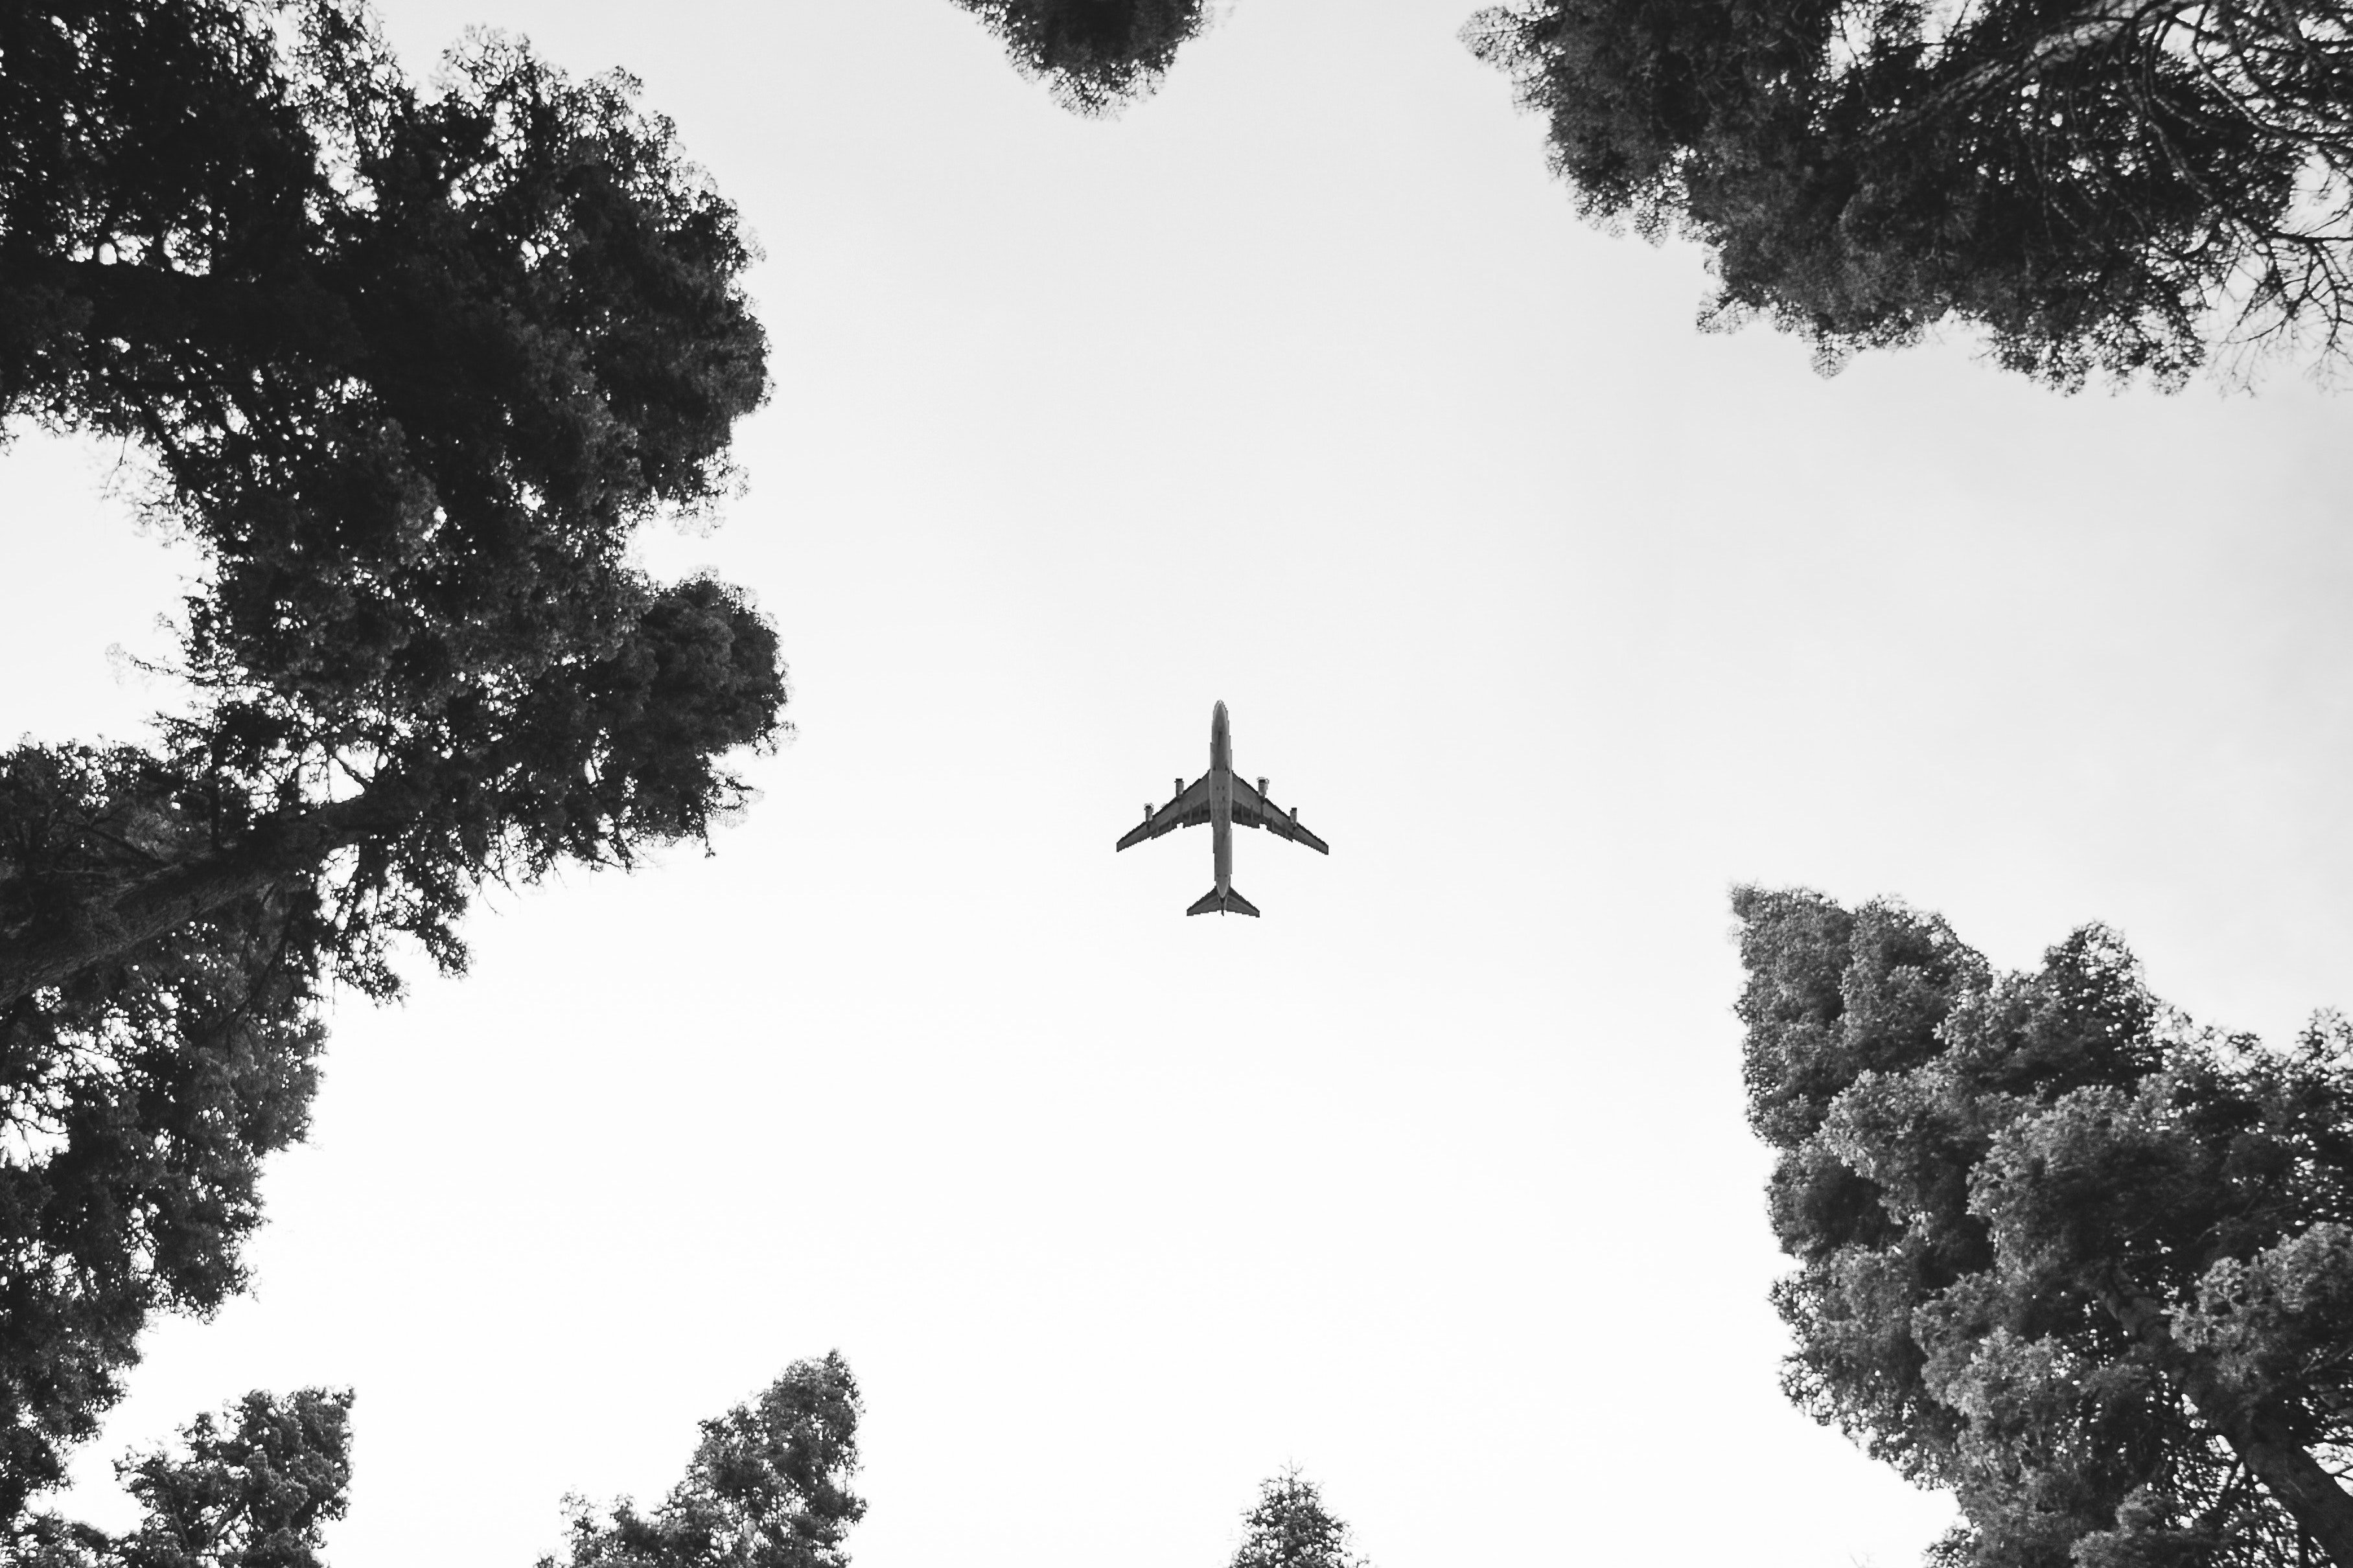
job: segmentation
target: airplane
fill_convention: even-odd
[[[1296,807],[1286,813],[1266,798],[1267,778],[1258,778],[1255,788],[1232,772],[1229,722],[1226,706],[1221,700],[1214,705],[1211,726],[1209,771],[1188,786],[1177,778],[1175,797],[1164,806],[1145,805],[1145,821],[1117,841],[1116,852],[1177,828],[1208,823],[1213,828],[1214,888],[1187,910],[1187,915],[1235,912],[1257,918],[1261,911],[1231,887],[1233,826],[1261,828],[1328,855],[1327,844],[1298,822]]]

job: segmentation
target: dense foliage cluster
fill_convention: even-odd
[[[684,1477],[658,1509],[645,1514],[625,1500],[606,1510],[575,1509],[567,1556],[542,1558],[540,1568],[846,1568],[845,1535],[867,1508],[848,1488],[859,1464],[856,1432],[862,1406],[855,1380],[837,1351],[820,1360],[795,1363],[757,1401],[702,1424],[702,1438]]]
[[[226,1412],[227,1427],[202,1415],[184,1431],[181,1452],[154,1452],[117,1463],[117,1475],[146,1516],[138,1529],[120,1536],[44,1514],[35,1516],[16,1539],[17,1560],[27,1568],[322,1568],[322,1526],[344,1514],[350,1473],[349,1394],[306,1388],[282,1401],[257,1391]]]
[[[129,437],[158,471],[153,512],[206,546],[212,581],[191,610],[192,657],[202,669],[245,671],[312,724],[365,730],[437,709],[460,687],[535,669],[550,654],[620,636],[632,607],[611,577],[630,527],[656,508],[706,506],[723,491],[730,428],[763,395],[765,344],[737,279],[751,258],[730,207],[676,153],[670,124],[635,113],[626,77],[572,82],[511,40],[480,37],[445,61],[446,91],[425,97],[408,85],[360,11],[338,0],[84,0],[0,12],[0,415]]]
[[[1719,322],[1762,316],[1810,339],[1826,368],[1860,348],[1910,342],[1947,317],[1983,325],[2000,363],[2069,388],[2095,370],[2176,385],[2214,344],[2302,337],[2328,363],[2353,342],[2353,13],[2339,0],[1996,0],[1989,4],[1889,5],[1877,0],[1525,0],[1479,13],[1464,32],[1475,53],[1511,74],[1522,102],[1547,116],[1552,160],[1589,216],[1692,236],[1714,252]]]
[[[1752,1126],[1780,1152],[1768,1194],[1772,1225],[1798,1267],[1776,1293],[1797,1342],[1785,1382],[1794,1400],[1915,1480],[1952,1489],[1966,1519],[1935,1555],[1947,1568],[2140,1568],[2353,1561],[2353,1501],[2337,1480],[2353,1460],[2353,1027],[2324,1017],[2290,1050],[2197,1032],[2150,997],[2121,942],[2097,926],[2076,931],[2030,974],[2000,975],[1936,919],[1879,902],[1850,911],[1811,893],[1743,890],[1736,899],[1748,981],[1741,1004]]]
[[[1245,1534],[1231,1563],[1231,1568],[1369,1568],[1366,1562],[1352,1550],[1348,1527],[1326,1510],[1318,1488],[1293,1469],[1261,1483],[1260,1497],[1245,1517]]]
[[[119,1372],[136,1360],[136,1337],[151,1310],[209,1311],[241,1283],[237,1247],[259,1221],[259,1162],[302,1133],[323,1033],[315,1016],[317,899],[308,889],[243,900],[143,945],[133,959],[93,966],[0,1014],[0,1522],[16,1516],[30,1491],[57,1481],[65,1447],[90,1435],[120,1392]],[[78,891],[185,853],[203,837],[205,805],[171,770],[137,752],[67,749],[0,757],[0,921],[39,914],[45,905],[79,914]]]
[[[438,91],[412,87],[353,0],[63,0],[0,16],[0,420],[120,437],[149,465],[148,513],[203,550],[175,669],[195,695],[150,750],[26,744],[0,759],[0,1523],[16,1517],[115,1397],[150,1311],[210,1310],[237,1287],[260,1159],[302,1132],[321,1038],[315,1003],[330,980],[380,996],[396,989],[386,943],[411,936],[448,970],[464,963],[453,924],[484,879],[533,878],[562,861],[628,864],[644,845],[695,837],[745,797],[725,758],[778,735],[786,693],[776,634],[737,591],[710,581],[656,584],[626,565],[628,536],[649,517],[709,508],[728,490],[731,430],[764,396],[766,345],[740,284],[753,254],[732,209],[678,153],[670,124],[637,112],[626,77],[573,82],[512,40],[479,37],[448,58]]]
[[[376,990],[390,984],[380,948],[395,929],[433,933],[456,914],[472,879],[627,850],[634,840],[695,832],[735,787],[712,761],[727,746],[761,738],[779,701],[773,635],[716,585],[695,581],[654,599],[631,638],[606,658],[554,667],[504,702],[467,706],[483,723],[476,744],[444,754],[419,751],[346,799],[302,805],[289,779],[278,810],[257,809],[248,769],[227,764],[193,726],[177,755],[26,746],[0,762],[0,926],[26,948],[94,954],[0,1009],[0,1518],[58,1476],[62,1444],[89,1434],[136,1356],[135,1335],[152,1310],[211,1310],[240,1282],[235,1252],[259,1218],[254,1190],[260,1159],[301,1133],[322,1038],[313,1003],[332,967]]]
[[[224,1423],[202,1415],[185,1430],[179,1448],[125,1458],[116,1472],[146,1517],[137,1528],[121,1535],[35,1513],[16,1530],[8,1560],[27,1568],[324,1568],[322,1526],[344,1514],[350,1479],[350,1393],[306,1389],[282,1400],[257,1391],[228,1410]],[[702,1424],[702,1437],[683,1479],[650,1516],[621,1502],[607,1513],[576,1506],[565,1568],[847,1568],[844,1538],[866,1508],[847,1488],[856,1470],[860,1395],[849,1370],[838,1353],[795,1363],[755,1401]]]
[[[1200,31],[1208,17],[1204,0],[953,0],[977,17],[1004,42],[1018,68],[1046,81],[1059,102],[1075,112],[1089,115],[1111,114],[1156,88],[1173,63],[1178,48]]]

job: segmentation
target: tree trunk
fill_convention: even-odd
[[[2239,1457],[2339,1568],[2353,1568],[2353,1500],[2310,1452],[2295,1440],[2275,1411],[2257,1410],[2239,1422],[2218,1427]],[[2193,1392],[2192,1398],[2203,1413],[2204,1405]]]
[[[0,944],[0,1010],[37,990],[60,984],[87,968],[120,957],[135,946],[237,900],[315,871],[334,851],[414,819],[427,793],[406,779],[381,780],[355,797],[261,821],[238,844],[164,868],[130,884],[104,907],[90,911],[69,931],[33,931]]]
[[[2353,1568],[2353,1498],[2296,1438],[2284,1413],[2274,1405],[2251,1402],[2225,1385],[2212,1369],[2173,1340],[2168,1315],[2156,1300],[2117,1289],[2106,1292],[2106,1307],[2128,1333],[2150,1348],[2161,1368],[2177,1377],[2195,1409],[2229,1445],[2252,1473],[2339,1568]]]

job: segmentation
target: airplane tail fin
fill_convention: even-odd
[[[1187,916],[1216,912],[1233,912],[1258,918],[1261,911],[1229,886],[1222,894],[1215,888],[1187,910]]]

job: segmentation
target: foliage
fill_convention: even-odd
[[[1912,342],[1947,317],[1984,326],[1997,361],[2065,389],[2095,370],[2177,386],[2219,342],[2248,345],[2302,337],[2331,363],[2353,343],[2353,14],[2341,0],[1946,0],[1934,5],[1869,0],[1521,0],[1479,13],[1463,35],[1477,55],[1512,75],[1521,102],[1547,115],[1552,162],[1590,218],[1690,236],[1712,250],[1719,293],[1704,321],[1725,325],[1760,315],[1810,340],[1825,370],[1859,349]]]
[[[257,1391],[227,1411],[227,1430],[204,1415],[184,1431],[182,1454],[155,1453],[117,1462],[117,1476],[147,1512],[139,1529],[121,1537],[46,1514],[36,1516],[16,1533],[16,1558],[28,1568],[321,1568],[322,1526],[344,1514],[349,1474],[349,1394],[305,1388],[283,1402]]]
[[[64,1446],[90,1435],[120,1392],[118,1371],[136,1360],[135,1337],[151,1310],[209,1311],[242,1283],[237,1247],[258,1222],[260,1160],[302,1134],[324,1032],[311,1011],[316,976],[300,935],[317,922],[315,901],[298,891],[274,900],[250,898],[145,946],[134,961],[104,965],[0,1015],[0,1522],[16,1516],[29,1492],[58,1481]],[[0,760],[0,819],[10,831],[0,872],[0,910],[27,900],[69,899],[75,880],[182,847],[194,832],[170,772],[137,752],[26,749]],[[47,875],[24,875],[26,863],[47,864]]]
[[[478,37],[445,60],[445,90],[418,95],[348,0],[87,0],[0,18],[12,92],[0,117],[0,314],[26,325],[0,344],[0,411],[135,439],[158,469],[151,510],[206,546],[207,580],[188,605],[184,669],[206,704],[174,727],[174,764],[225,774],[252,816],[272,819],[358,786],[413,794],[488,755],[512,768],[520,723],[547,741],[585,668],[620,669],[656,642],[681,654],[682,616],[733,634],[734,687],[727,745],[772,736],[783,693],[769,636],[733,593],[712,584],[658,590],[621,563],[630,531],[659,510],[707,507],[725,489],[727,437],[765,389],[765,342],[738,282],[752,256],[729,208],[677,154],[670,125],[635,114],[626,77],[574,84],[512,40]],[[639,723],[629,805],[653,837],[699,833],[717,776],[681,750],[716,738],[709,724],[662,727]],[[579,858],[628,859],[629,835],[583,826],[616,821],[610,787],[588,817],[543,773],[523,868],[544,869],[550,840]],[[401,923],[452,964],[460,953],[432,906],[450,901],[422,872]],[[475,863],[515,825],[448,824]],[[381,990],[389,980],[364,965],[347,976]]]
[[[1156,89],[1181,47],[1199,32],[1208,19],[1204,0],[955,0],[1003,41],[1018,68],[1047,82],[1059,103],[1073,112],[1090,116],[1110,115]]]
[[[638,843],[699,834],[742,790],[714,758],[769,731],[779,700],[773,633],[713,584],[691,583],[651,602],[632,637],[606,658],[552,668],[508,700],[460,704],[468,727],[343,801],[257,811],[257,783],[292,797],[297,759],[199,750],[218,736],[191,730],[176,755],[26,747],[0,761],[0,931],[48,929],[99,957],[0,1009],[0,1520],[58,1476],[63,1445],[89,1435],[136,1355],[136,1333],[153,1310],[210,1311],[241,1283],[236,1250],[260,1218],[255,1184],[261,1157],[301,1135],[323,1036],[314,1011],[323,976],[336,968],[368,990],[390,989],[383,944],[401,930],[436,937],[446,962],[463,958],[446,931],[482,877],[536,873],[562,859],[626,858]],[[135,942],[114,914],[175,877],[183,916]]]
[[[1751,1125],[1780,1152],[1767,1195],[1776,1235],[1799,1265],[1774,1297],[1797,1342],[1784,1381],[1793,1400],[1917,1482],[1952,1489],[1966,1520],[1931,1557],[1945,1568],[2076,1568],[2301,1563],[2313,1547],[2338,1563],[2353,1563],[2353,1501],[2336,1479],[2353,1455],[2353,1027],[2325,1016],[2287,1052],[2197,1031],[2152,999],[2120,940],[2095,925],[2075,932],[2031,973],[2000,975],[1936,919],[1881,902],[1849,911],[1815,894],[1747,889],[1735,895],[1748,982],[1741,1002]]]
[[[626,76],[573,83],[512,40],[480,36],[447,58],[438,96],[411,89],[360,11],[340,0],[81,0],[0,14],[10,91],[0,112],[0,413],[131,439],[158,470],[150,510],[206,547],[211,581],[190,607],[191,656],[201,669],[239,668],[322,727],[365,731],[437,709],[465,686],[531,672],[554,654],[619,636],[632,608],[611,582],[630,527],[659,508],[703,508],[724,492],[729,430],[763,395],[765,343],[737,280],[752,256],[729,207],[676,153],[671,126],[634,113]],[[280,44],[280,13],[299,24],[299,47]]]
[[[821,1360],[795,1363],[756,1402],[702,1424],[702,1437],[681,1481],[651,1514],[641,1514],[626,1500],[603,1511],[575,1503],[567,1568],[846,1568],[843,1537],[867,1509],[847,1488],[858,1467],[856,1427],[862,1406],[854,1379],[837,1351]],[[541,1568],[558,1568],[556,1557],[542,1558]]]
[[[1245,1517],[1245,1536],[1232,1561],[1231,1568],[1367,1568],[1366,1563],[1351,1550],[1347,1527],[1326,1511],[1316,1486],[1293,1468],[1261,1484],[1260,1498]]]
[[[0,416],[121,437],[153,466],[148,510],[202,546],[206,570],[186,609],[179,668],[196,696],[151,749],[25,745],[0,759],[0,1506],[11,1520],[117,1396],[150,1311],[208,1311],[237,1288],[260,1159],[301,1134],[322,1038],[316,1005],[330,980],[389,995],[388,943],[411,936],[448,971],[465,963],[453,925],[485,879],[534,878],[563,862],[629,865],[650,845],[698,837],[747,797],[724,754],[776,738],[786,695],[775,632],[737,591],[710,581],[657,585],[625,564],[630,531],[659,512],[703,510],[727,492],[730,432],[764,395],[765,343],[739,284],[753,255],[732,210],[677,153],[670,125],[636,113],[626,77],[572,82],[514,41],[478,36],[448,57],[438,92],[415,89],[350,0],[66,0],[0,15]]]
[[[322,1526],[343,1515],[350,1477],[348,1394],[306,1389],[283,1401],[257,1391],[228,1410],[225,1426],[202,1415],[184,1433],[183,1451],[134,1457],[117,1463],[116,1473],[147,1514],[140,1528],[120,1536],[41,1512],[0,1531],[6,1559],[26,1568],[321,1568]],[[857,1468],[856,1426],[862,1407],[851,1371],[838,1354],[795,1363],[754,1403],[702,1424],[702,1437],[681,1481],[652,1516],[640,1515],[625,1500],[604,1517],[575,1503],[568,1568],[847,1568],[844,1536],[866,1508],[846,1487]]]

